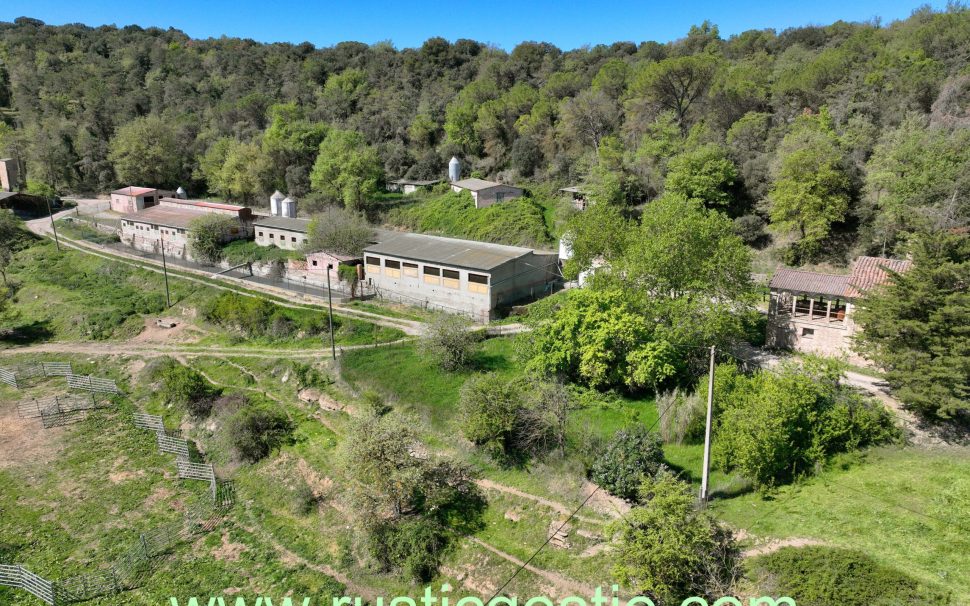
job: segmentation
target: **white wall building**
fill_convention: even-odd
[[[470,178],[451,182],[452,190],[456,192],[467,191],[471,194],[477,208],[482,208],[523,196],[523,189],[491,181],[474,178]]]

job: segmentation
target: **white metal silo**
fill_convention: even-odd
[[[270,200],[270,210],[272,216],[280,216],[281,212],[280,203],[284,200],[285,196],[281,192],[277,190],[271,195]]]
[[[460,162],[456,157],[452,157],[449,162],[448,169],[449,181],[454,182],[460,180],[461,171],[461,167]]]
[[[281,201],[281,216],[291,218],[297,218],[297,200],[287,197]]]

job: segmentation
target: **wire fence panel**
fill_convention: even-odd
[[[44,601],[51,606],[55,603],[53,586],[51,582],[37,575],[20,566],[21,574],[21,588],[25,590]]]
[[[57,603],[63,603],[71,601],[84,601],[121,591],[121,585],[114,571],[110,569],[100,572],[75,576],[54,583],[54,591]]]
[[[23,418],[37,418],[42,416],[43,411],[56,412],[69,412],[83,410],[92,410],[110,407],[110,402],[103,400],[99,401],[94,393],[89,394],[70,394],[38,399],[25,400],[18,403],[18,414]]]
[[[212,464],[200,464],[182,460],[176,460],[178,477],[182,479],[194,479],[208,481],[214,481],[215,477],[214,470]]]
[[[139,412],[134,412],[134,423],[136,427],[152,430],[158,432],[165,432],[165,428],[162,416]]]
[[[73,374],[73,369],[71,363],[55,362],[43,362],[42,366],[45,376],[49,377],[54,376],[69,376]]]
[[[171,453],[183,458],[188,459],[190,455],[187,441],[181,438],[169,436],[162,432],[157,432],[156,437],[159,450],[163,452]]]
[[[0,381],[16,389],[19,389],[16,373],[10,369],[4,368],[0,368]]]
[[[0,586],[19,588],[22,586],[22,577],[20,567],[15,565],[0,565]]]
[[[83,375],[72,375],[68,375],[68,386],[73,389],[79,389],[101,393],[121,393],[113,380]]]
[[[34,364],[30,365],[22,365],[17,368],[16,373],[19,379],[26,379],[44,376],[44,370],[42,365],[38,364]]]
[[[41,417],[43,428],[52,428],[64,426],[80,422],[86,418],[87,410],[69,410],[67,411],[55,409],[48,409],[41,412]]]

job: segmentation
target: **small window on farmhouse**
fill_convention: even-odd
[[[458,271],[446,269],[442,271],[443,279],[443,283],[445,287],[456,289],[460,288],[460,274]]]
[[[385,273],[388,277],[395,278],[400,278],[401,274],[400,266],[400,262],[395,260],[385,259],[384,263],[385,269]]]
[[[365,259],[365,271],[370,274],[376,275],[380,275],[380,259],[376,257],[367,256]]]
[[[271,231],[269,234],[269,239],[274,239],[274,235]]]
[[[814,337],[814,333],[815,333],[814,329],[810,328],[805,328],[803,327],[801,331],[801,337],[804,338],[810,339]]]
[[[318,262],[315,258],[313,261],[312,259],[312,266],[316,267],[317,265],[318,267]]]
[[[405,276],[412,277],[418,277],[418,265],[413,263],[403,262],[403,272]]]
[[[265,236],[264,235],[264,234],[261,230],[259,233],[258,231],[258,236],[261,237]]]
[[[294,244],[297,240],[297,239],[294,235],[292,238],[291,236],[291,240]]]
[[[481,294],[487,294],[488,290],[488,276],[480,274],[468,273],[468,291]]]
[[[440,268],[428,266],[424,266],[424,282],[430,284],[440,284]]]

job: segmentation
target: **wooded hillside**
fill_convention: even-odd
[[[564,52],[546,43],[524,42],[508,53],[471,40],[430,39],[413,50],[349,42],[318,50],[310,44],[265,44],[230,38],[194,40],[177,30],[49,25],[27,18],[0,24],[0,154],[18,157],[33,189],[92,193],[124,184],[188,187],[189,192],[252,201],[277,188],[308,200],[365,207],[386,178],[442,178],[451,155],[462,157],[467,173],[523,183],[582,184],[599,200],[634,207],[670,190],[726,210],[753,239],[766,223],[793,242],[790,261],[813,260],[829,247],[833,234],[859,252],[889,252],[909,229],[963,225],[970,213],[970,11],[955,5],[941,13],[921,8],[907,20],[890,24],[839,22],[823,27],[751,31],[725,39],[706,21],[672,44],[623,42]]]

